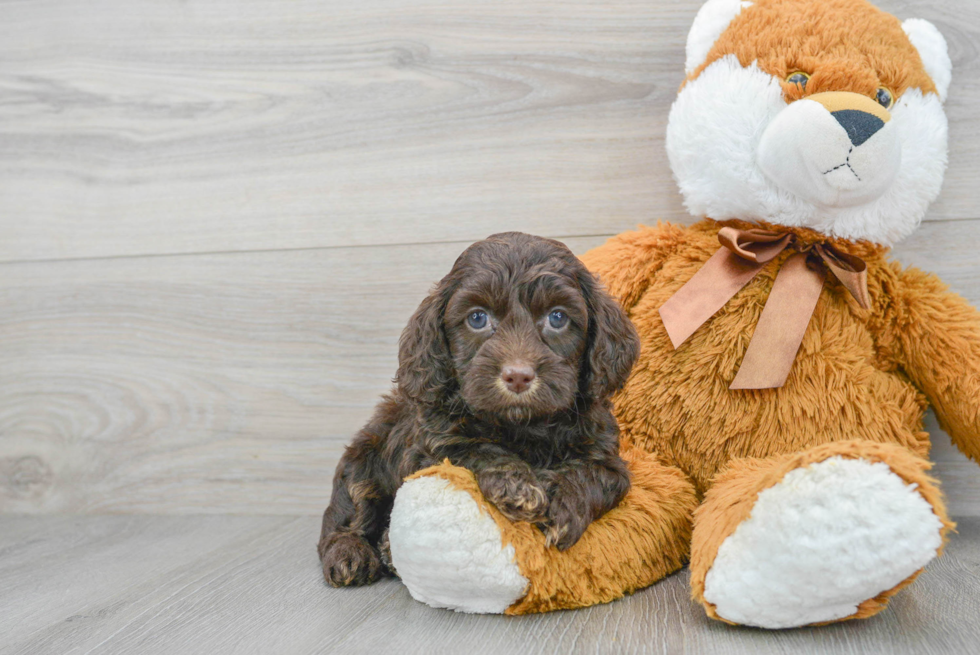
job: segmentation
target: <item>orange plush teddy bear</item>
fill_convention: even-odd
[[[928,474],[929,438],[921,426],[929,402],[958,447],[975,460],[980,456],[980,315],[931,275],[887,261],[888,246],[912,233],[940,189],[946,163],[947,125],[943,107],[952,74],[945,42],[935,27],[923,20],[900,21],[861,0],[709,0],[698,14],[687,43],[687,78],[670,114],[667,153],[688,207],[695,216],[711,216],[690,227],[663,225],[621,235],[583,257],[633,318],[642,340],[640,360],[616,403],[624,454],[633,472],[633,489],[622,505],[592,525],[580,542],[564,554],[545,547],[541,533],[527,524],[511,524],[482,499],[468,471],[445,465],[421,472],[404,484],[395,501],[390,532],[393,563],[413,596],[431,604],[468,611],[520,613],[604,602],[655,581],[690,559],[692,594],[712,617],[732,623],[781,628],[871,616],[939,554],[950,526],[937,483]]]

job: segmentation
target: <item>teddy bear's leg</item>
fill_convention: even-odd
[[[692,516],[697,503],[693,484],[679,469],[659,464],[653,456],[643,451],[623,452],[632,477],[632,488],[618,506],[590,525],[580,540],[566,552],[547,547],[541,530],[525,522],[511,522],[482,497],[472,473],[447,463],[426,469],[407,479],[396,495],[388,533],[392,564],[414,598],[433,606],[467,612],[520,614],[586,606],[610,601],[649,585],[684,565],[689,548]]]
[[[871,616],[881,610],[894,593],[911,583],[925,565],[940,553],[946,532],[951,528],[936,481],[925,474],[931,464],[901,446],[860,441],[824,444],[806,451],[767,459],[734,460],[713,482],[696,514],[691,557],[692,596],[705,606],[710,616],[732,623],[771,628],[785,628]]]

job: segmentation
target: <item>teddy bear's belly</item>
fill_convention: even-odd
[[[763,457],[799,451],[821,443],[857,439],[898,443],[921,455],[928,455],[928,435],[921,430],[926,401],[895,367],[880,361],[865,323],[856,316],[840,287],[825,286],[785,385],[780,389],[729,391],[771,287],[772,276],[761,274],[675,351],[671,345],[657,311],[676,289],[671,285],[649,291],[634,308],[631,316],[642,337],[641,355],[631,378],[615,402],[626,445],[632,442],[658,454],[665,463],[678,466],[693,478],[700,491],[706,488],[712,476],[732,458]]]

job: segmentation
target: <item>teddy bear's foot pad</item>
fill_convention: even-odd
[[[473,613],[502,613],[525,594],[528,584],[515,563],[515,551],[512,545],[503,546],[500,531],[492,517],[481,509],[470,494],[454,487],[444,478],[433,476],[413,479],[403,484],[396,497],[389,532],[394,567],[414,598],[431,606]]]
[[[942,544],[943,523],[917,489],[894,473],[886,463],[835,457],[788,472],[779,483],[760,492],[751,513],[721,545],[705,579],[704,598],[714,606],[719,617],[735,623],[768,628],[786,628],[833,621],[858,614],[860,606],[905,582],[935,557]]]

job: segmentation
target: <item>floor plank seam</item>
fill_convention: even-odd
[[[443,241],[437,240],[431,241],[330,245],[257,249],[192,251],[182,252],[142,253],[55,258],[0,260],[0,266],[21,266],[37,264],[70,263],[190,257],[206,257],[305,252],[353,250],[380,248],[406,248],[430,246],[445,246],[457,244],[463,247],[472,243],[477,239],[456,239]],[[645,225],[654,225],[662,220],[651,216],[649,220],[637,222],[630,227],[624,228],[621,232],[577,234],[538,234],[542,236],[561,241],[577,239],[586,239],[609,238]],[[924,221],[923,225],[959,224],[980,220],[979,217],[945,218]],[[685,220],[692,223],[697,219],[690,217]],[[684,224],[681,220],[674,223]]]

